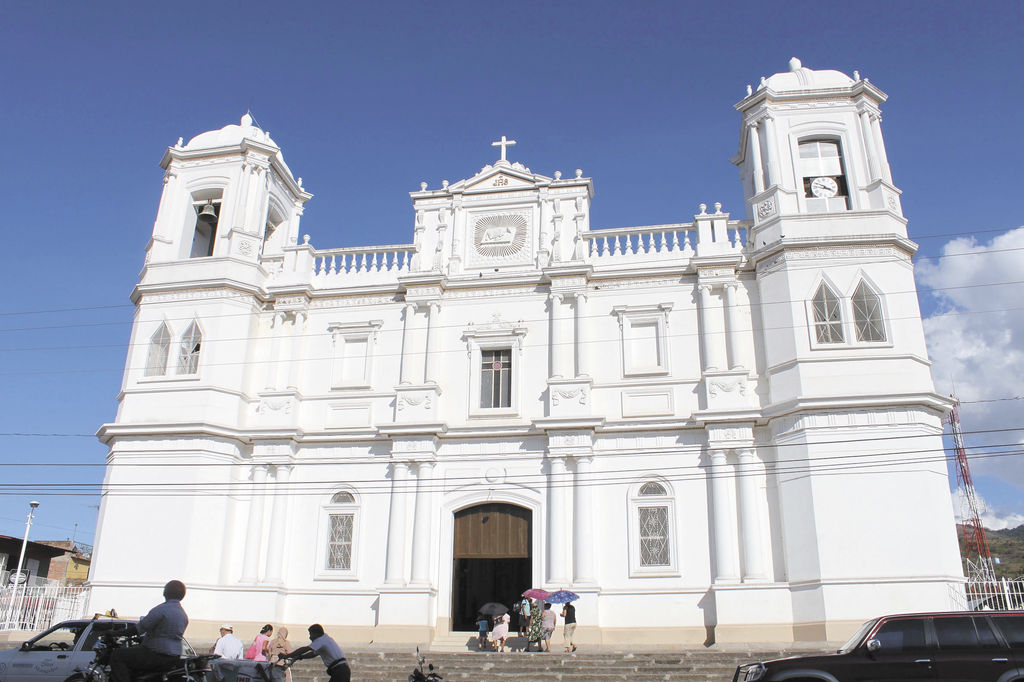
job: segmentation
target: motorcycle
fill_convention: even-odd
[[[418,664],[408,678],[408,682],[437,682],[444,679],[441,675],[435,671],[433,664],[427,664],[425,658],[421,653],[417,645],[416,653]],[[422,669],[426,663],[428,667],[426,672]]]
[[[111,631],[100,636],[94,648],[96,655],[90,664],[85,668],[78,668],[68,682],[111,682],[110,661],[115,650],[124,647],[141,645],[141,637],[135,633],[122,631],[117,632]],[[183,657],[170,668],[160,671],[145,672],[135,677],[135,682],[207,682],[207,673],[211,673],[210,661],[220,657],[216,653]]]

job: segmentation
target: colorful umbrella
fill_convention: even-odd
[[[522,596],[531,599],[537,599],[544,600],[548,597],[550,593],[544,590],[536,588],[531,588],[522,593]]]
[[[579,595],[567,590],[559,590],[549,595],[546,599],[547,602],[552,603],[567,603],[580,599]]]

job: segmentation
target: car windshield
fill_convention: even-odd
[[[861,640],[876,622],[876,619],[862,624],[846,643],[838,650],[841,653],[847,653],[855,648]]]

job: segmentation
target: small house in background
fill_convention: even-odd
[[[25,555],[22,570],[28,572],[30,585],[42,584],[46,582],[53,559],[65,553],[63,549],[44,543],[29,541],[25,545]],[[5,585],[10,584],[10,574],[17,570],[23,542],[22,538],[0,535],[0,584]]]
[[[53,558],[49,565],[48,579],[66,585],[83,585],[88,578],[91,562],[92,546],[68,540],[60,541],[43,541],[39,543],[63,550],[63,555]]]

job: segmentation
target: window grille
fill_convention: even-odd
[[[641,496],[659,496],[667,494],[665,489],[661,484],[654,482],[648,482],[641,486],[638,493]]]
[[[640,543],[640,563],[641,567],[664,566],[670,565],[669,541],[668,532],[668,506],[645,506],[638,508],[638,512]]]
[[[186,331],[182,337],[178,364],[178,374],[197,374],[198,366],[201,344],[201,333],[197,325],[194,321]]]
[[[348,513],[346,514],[331,514],[329,518],[329,530],[327,560],[327,570],[352,570],[352,546],[354,523],[354,514]]]
[[[353,495],[351,493],[342,491],[342,492],[335,493],[331,499],[331,504],[351,504],[355,502]]]
[[[865,283],[861,282],[855,291],[852,301],[857,340],[864,342],[884,342],[886,338],[884,326],[882,321],[881,302],[879,296],[872,291]]]
[[[511,407],[512,354],[510,349],[499,349],[495,350],[482,350],[481,355],[481,408],[506,408]]]
[[[826,285],[822,284],[815,295],[812,302],[813,306],[814,325],[817,342],[823,344],[843,343],[844,339],[839,299]]]
[[[166,374],[171,341],[170,334],[165,323],[161,325],[151,338],[150,346],[148,352],[147,362],[145,372],[145,376],[160,376]]]

